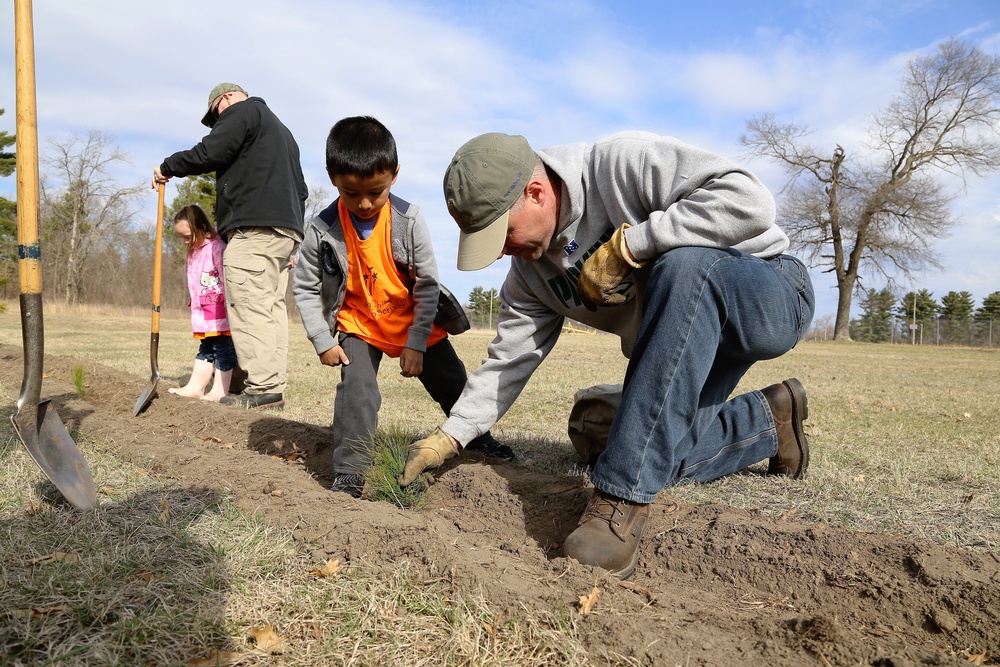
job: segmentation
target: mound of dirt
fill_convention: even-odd
[[[639,664],[666,665],[948,665],[989,664],[1000,664],[1000,559],[994,554],[977,553],[889,535],[864,533],[767,517],[723,506],[680,504],[663,492],[653,506],[634,579],[624,583],[561,556],[560,546],[591,495],[584,479],[551,476],[465,454],[438,472],[428,508],[415,513],[329,491],[331,429],[284,420],[279,413],[258,413],[178,398],[162,389],[147,411],[135,418],[131,413],[135,398],[148,379],[89,365],[86,400],[77,398],[70,380],[75,359],[47,357],[45,387],[67,427],[89,439],[119,444],[129,460],[173,479],[179,486],[229,488],[244,509],[261,513],[302,539],[319,545],[325,557],[372,566],[407,559],[433,579],[447,577],[457,592],[482,593],[501,618],[571,608],[581,638],[596,664],[621,655]],[[17,387],[23,371],[20,347],[0,346],[0,378]],[[602,592],[591,614],[575,611],[580,596],[590,593],[595,584]]]

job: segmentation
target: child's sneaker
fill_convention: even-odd
[[[341,492],[346,493],[356,498],[361,498],[364,486],[364,477],[358,474],[343,473],[336,475],[330,489],[335,492]]]
[[[487,457],[493,458],[505,461],[513,461],[516,457],[514,450],[507,445],[501,443],[494,438],[491,433],[487,432],[471,441],[464,449],[480,453]]]

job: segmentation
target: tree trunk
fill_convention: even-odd
[[[851,340],[849,328],[850,322],[850,315],[854,285],[853,281],[845,280],[838,280],[838,301],[834,333],[834,340]]]

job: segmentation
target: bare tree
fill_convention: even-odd
[[[751,118],[740,141],[748,155],[773,159],[784,166],[789,179],[781,194],[779,221],[797,246],[805,251],[811,262],[835,274],[839,293],[834,338],[848,340],[852,297],[861,289],[861,275],[878,274],[890,281],[898,274],[910,279],[915,271],[940,266],[933,242],[948,235],[955,224],[950,212],[954,198],[937,179],[944,173],[956,174],[964,183],[969,174],[981,176],[1000,167],[1000,58],[954,37],[941,44],[933,55],[914,58],[906,64],[899,92],[889,105],[872,117],[866,153],[849,157],[839,144],[826,153],[807,144],[808,127],[778,121],[772,113]]]
[[[316,216],[329,206],[334,198],[331,194],[331,191],[325,186],[312,184],[308,189],[309,193],[306,202],[306,206],[305,219],[308,220]]]
[[[49,154],[43,158],[43,163],[55,171],[57,186],[53,188],[44,183],[41,194],[43,235],[53,282],[69,304],[79,301],[84,286],[82,280],[88,260],[98,248],[116,247],[117,237],[128,232],[130,224],[137,213],[136,200],[147,191],[148,184],[122,187],[110,173],[115,166],[129,163],[128,155],[113,144],[114,140],[111,135],[92,129],[84,140],[75,135],[63,141],[49,140]]]

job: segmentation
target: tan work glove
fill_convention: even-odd
[[[631,255],[625,243],[624,232],[630,225],[624,224],[614,232],[610,240],[603,244],[583,265],[578,282],[578,289],[582,299],[587,306],[610,305],[621,305],[626,301],[625,290],[619,290],[622,282],[633,269],[640,268],[645,264],[636,261]]]
[[[447,460],[458,455],[458,450],[452,443],[451,437],[439,428],[437,428],[424,439],[415,441],[409,445],[409,451],[406,465],[403,473],[398,480],[400,487],[406,487],[418,478],[425,469],[438,467]]]

